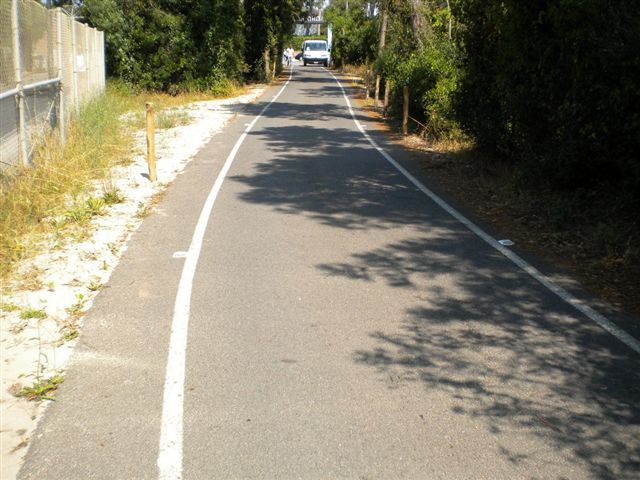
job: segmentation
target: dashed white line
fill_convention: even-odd
[[[164,386],[161,428],[157,463],[160,480],[177,480],[182,479],[183,447],[184,384],[188,326],[190,313],[190,304],[194,277],[207,225],[215,202],[224,180],[243,142],[254,125],[272,103],[276,101],[290,82],[293,70],[291,68],[287,82],[245,129],[228,156],[204,204],[194,231],[181,276],[175,301]]]
[[[354,111],[343,87],[337,78],[331,72],[327,70],[336,82],[341,90],[349,111],[358,129],[375,149],[394,167],[422,192],[453,217],[492,247],[497,250],[549,290],[636,352],[640,354],[640,341],[616,325],[604,316],[564,289],[512,251],[506,248],[483,230],[456,210],[441,198],[425,186],[403,167],[371,138],[356,117]]]

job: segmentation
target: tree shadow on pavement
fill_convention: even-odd
[[[440,393],[452,400],[448,407],[452,414],[474,420],[501,445],[500,452],[509,462],[529,466],[538,462],[536,449],[527,448],[527,440],[550,445],[565,461],[587,470],[594,478],[640,479],[640,359],[604,330],[580,315],[434,205],[387,165],[358,132],[337,127],[292,126],[267,127],[251,132],[266,144],[265,160],[256,160],[252,173],[229,178],[247,187],[238,194],[242,201],[269,206],[279,212],[301,215],[334,228],[377,231],[397,228],[403,238],[371,250],[352,253],[349,262],[320,264],[316,267],[326,275],[346,278],[354,282],[383,281],[398,292],[411,291],[414,299],[400,318],[390,318],[388,329],[369,332],[377,348],[354,351],[353,360],[359,364],[371,367],[386,388],[401,388],[403,383],[419,384],[429,392]],[[385,379],[391,375],[398,379],[391,386]],[[520,446],[508,440],[515,438],[525,439]]]
[[[347,129],[300,126],[274,128],[270,127],[251,132],[250,135],[264,138],[268,146],[264,153],[265,157],[274,156],[263,162],[256,162],[255,171],[250,175],[232,175],[229,180],[241,183],[249,187],[239,196],[243,201],[269,205],[281,212],[301,214],[327,225],[349,229],[386,229],[402,225],[421,224],[429,218],[429,214],[418,206],[426,201],[416,195],[412,188],[400,175],[378,163],[377,153],[358,133]],[[443,217],[442,221],[453,227],[454,221]],[[345,161],[346,150],[349,160]]]
[[[242,111],[246,114],[251,116],[260,114],[264,118],[280,118],[287,121],[318,121],[335,122],[336,119],[345,119],[351,121],[352,117],[346,105],[339,103],[295,103],[278,101],[277,108],[272,106],[264,110],[268,102],[261,102],[242,107]],[[356,118],[361,121],[366,121],[370,119],[361,115],[356,115]],[[319,97],[324,97],[325,95],[316,94]]]
[[[371,332],[371,336],[380,346],[371,350],[360,350],[354,353],[354,361],[374,368],[383,379],[390,375],[398,379],[391,388],[400,388],[403,382],[420,382],[427,391],[446,393],[454,399],[449,408],[453,414],[478,419],[502,446],[502,453],[513,463],[536,463],[535,454],[505,446],[512,443],[500,442],[500,437],[529,436],[540,437],[569,461],[587,467],[595,478],[637,478],[640,473],[640,362],[637,356],[623,347],[605,331],[576,314],[506,262],[492,262],[493,252],[480,250],[474,255],[459,254],[468,248],[467,241],[456,235],[432,236],[412,238],[371,251],[353,254],[351,263],[318,265],[323,272],[359,281],[383,280],[395,288],[412,289],[422,292],[421,299],[408,309],[400,324],[386,331]]]

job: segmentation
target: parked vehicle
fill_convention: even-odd
[[[305,66],[310,63],[320,63],[327,67],[330,61],[330,48],[325,40],[307,40],[303,42],[302,49],[302,59]]]

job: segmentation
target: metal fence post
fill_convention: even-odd
[[[93,41],[92,66],[91,70],[92,74],[92,93],[94,94],[99,91],[98,84],[98,79],[99,77],[96,69],[99,64],[98,57],[99,46],[98,33],[97,29],[92,29]]]
[[[106,60],[107,56],[106,49],[106,34],[104,31],[100,33],[101,45],[101,49],[100,76],[101,86],[103,90],[106,88]]]
[[[18,129],[19,155],[20,161],[23,166],[28,166],[30,162],[28,151],[28,145],[24,95],[22,81],[21,50],[20,42],[19,19],[19,0],[12,0],[11,7],[11,19],[14,59],[13,57],[14,73],[14,78],[16,85],[17,93],[16,93],[18,116]]]
[[[76,26],[76,22],[74,17],[72,17],[71,27],[72,45],[72,77],[73,99],[76,114],[78,114],[80,105],[79,97],[78,92],[77,52]]]
[[[58,104],[59,110],[58,124],[61,141],[64,143],[66,139],[66,121],[65,116],[66,116],[64,100],[63,69],[64,58],[63,53],[62,30],[62,8],[56,8],[56,19],[58,63],[58,67],[59,87],[58,92],[59,100]]]
[[[91,73],[89,67],[89,63],[92,61],[90,49],[89,34],[89,27],[86,25],[82,25],[82,29],[84,30],[84,43],[85,47],[84,58],[84,64],[86,79],[86,91],[88,95],[92,95]]]

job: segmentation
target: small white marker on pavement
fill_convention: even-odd
[[[173,253],[172,258],[185,258],[188,256],[188,252],[184,251],[177,251]]]
[[[508,239],[502,239],[504,240],[500,240],[497,242],[504,246],[513,246],[514,244],[514,242]]]

